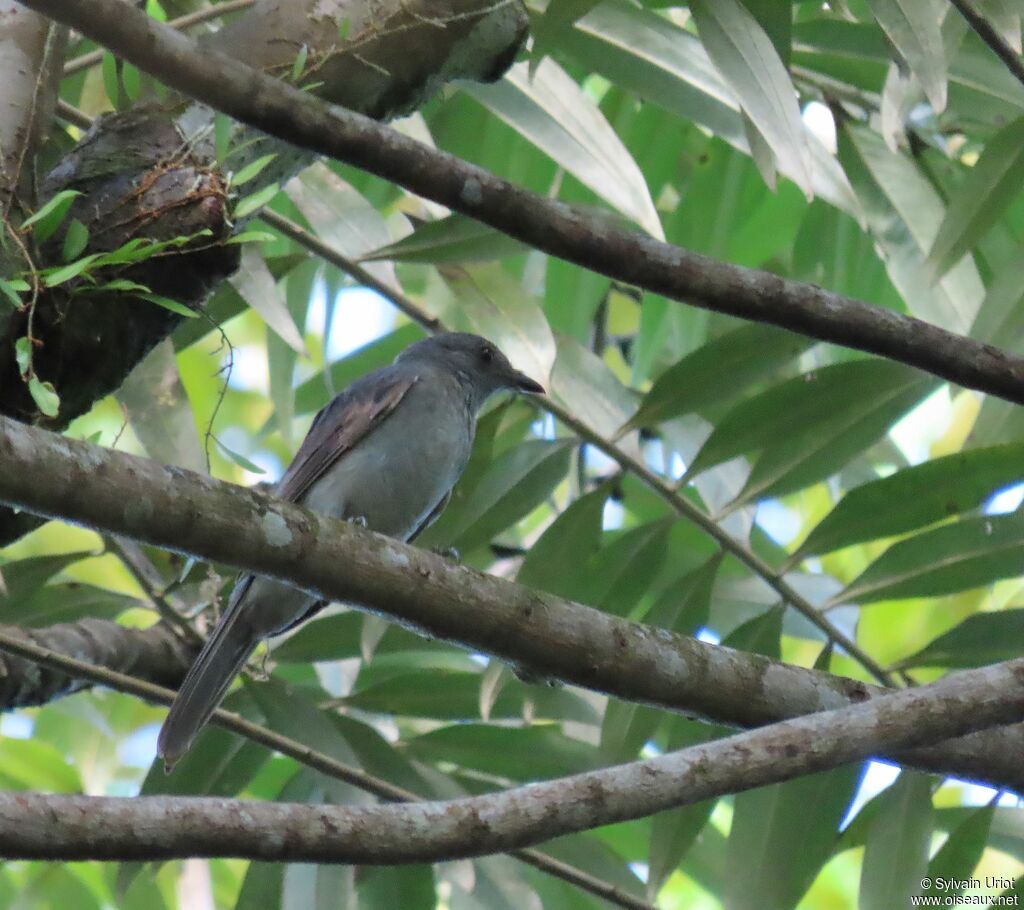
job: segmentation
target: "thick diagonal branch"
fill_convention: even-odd
[[[216,52],[202,51],[187,37],[115,0],[22,0],[27,5],[72,26],[173,87],[270,134],[303,147],[355,165],[518,238],[546,252],[611,277],[695,305],[747,319],[779,325],[811,337],[878,354],[914,366],[961,385],[1024,404],[1024,359],[911,317],[765,272],[736,267],[611,225],[607,221],[515,186],[454,156],[427,147],[379,123],[309,95]]]
[[[446,561],[441,557],[345,523],[334,521],[256,492],[134,456],[63,437],[0,417],[0,502],[191,555],[280,578],[328,599],[349,602],[381,613],[423,633],[524,665],[539,673],[637,702],[702,716],[720,723],[749,727],[870,699],[886,691],[847,679],[787,665],[634,623]],[[1020,759],[1024,730],[1019,724],[894,757],[905,764],[1018,789],[1024,784]]]
[[[603,825],[647,816],[663,810],[822,771],[880,752],[918,746],[1020,717],[1024,709],[1024,660],[1019,660],[949,676],[930,686],[895,692],[867,703],[791,720],[651,759],[472,798],[360,808],[171,797],[110,798],[17,793],[0,794],[0,854],[8,858],[63,860],[155,860],[194,856],[236,856],[271,861],[371,864],[375,865],[440,861],[507,851]]]

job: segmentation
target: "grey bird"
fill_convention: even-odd
[[[376,531],[408,542],[440,515],[469,458],[479,410],[491,395],[502,390],[540,394],[544,387],[513,367],[505,355],[489,341],[473,334],[445,333],[414,343],[392,363],[354,382],[318,413],[301,447],[275,489],[275,495],[331,517],[357,522]],[[184,680],[160,732],[158,750],[168,772],[189,747],[221,701],[230,684],[259,643],[304,621],[324,604],[312,595],[268,578],[247,574],[238,580],[227,607]]]

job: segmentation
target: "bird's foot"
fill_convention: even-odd
[[[457,563],[461,563],[461,553],[456,547],[437,547],[432,549],[430,551],[443,558]]]
[[[368,528],[368,522],[365,516],[359,515],[348,519],[347,520],[351,523],[363,528]]]

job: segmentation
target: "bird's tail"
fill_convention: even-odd
[[[249,585],[242,583],[231,602],[187,674],[164,722],[158,738],[158,755],[164,759],[165,771],[169,773],[175,764],[188,750],[221,701],[230,684],[261,639],[248,623],[240,621],[245,590]]]

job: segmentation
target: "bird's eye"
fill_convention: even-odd
[[[480,349],[480,358],[482,362],[489,363],[493,360],[494,354],[494,349],[488,346],[485,346]]]

